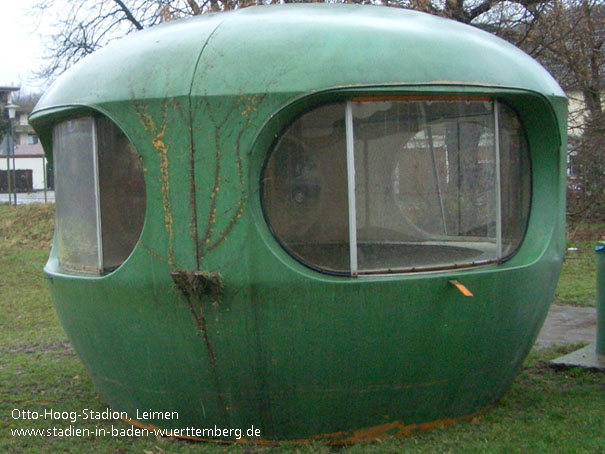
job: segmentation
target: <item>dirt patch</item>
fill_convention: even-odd
[[[5,346],[0,346],[0,353],[17,354],[37,354],[42,353],[46,354],[51,353],[59,354],[65,356],[74,356],[75,353],[69,341],[61,341],[63,342],[47,343],[22,343]]]
[[[26,248],[44,248],[49,249],[52,243],[54,227],[55,204],[30,204],[26,205],[10,206],[6,205],[0,206],[0,240],[7,246]]]

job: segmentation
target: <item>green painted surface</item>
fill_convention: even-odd
[[[55,83],[38,105],[31,118],[49,154],[51,125],[79,112],[98,111],[113,119],[126,133],[142,157],[147,190],[147,215],[141,238],[129,259],[113,273],[100,277],[70,276],[59,268],[54,249],[45,270],[57,311],[68,335],[102,395],[113,408],[135,414],[136,408],[180,412],[178,422],[142,421],[164,427],[260,427],[265,439],[297,439],[338,432],[345,438],[355,430],[393,422],[412,424],[465,415],[491,404],[507,389],[538,334],[554,294],[564,250],[566,98],[554,81],[537,63],[506,43],[476,29],[413,12],[378,7],[299,5],[253,8],[178,22],[136,34],[112,45],[81,62]],[[422,94],[485,94],[506,102],[517,111],[527,131],[532,163],[532,207],[527,234],[518,253],[508,262],[464,270],[363,278],[330,277],[308,269],[289,256],[271,235],[260,206],[259,185],[262,166],[276,134],[300,113],[324,102],[359,96]],[[171,271],[219,271],[225,287],[220,299],[186,299],[172,281]],[[476,295],[465,299],[448,281],[458,279]]]

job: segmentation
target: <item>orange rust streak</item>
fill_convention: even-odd
[[[141,428],[142,429],[146,429],[150,431],[160,430],[158,429],[160,428],[151,424],[147,425],[141,423],[135,420],[133,420],[126,418],[121,418],[121,420],[135,427]]]
[[[389,437],[399,438],[408,437],[417,431],[427,431],[439,427],[446,427],[454,425],[460,422],[456,419],[446,418],[428,423],[405,425],[402,421],[396,421],[382,425],[354,431],[352,436],[343,440],[340,440],[336,443],[345,445],[380,440]]]
[[[167,156],[168,152],[168,148],[164,141],[166,129],[165,115],[166,111],[166,105],[164,105],[163,119],[161,128],[158,128],[148,111],[147,106],[144,106],[138,109],[139,120],[145,131],[152,134],[151,141],[160,158],[160,169],[162,196],[162,201],[164,213],[164,220],[165,226],[168,236],[168,259],[170,266],[174,265],[173,228],[173,220],[171,210],[169,197],[170,193],[169,185],[168,162]]]
[[[402,421],[395,421],[385,424],[357,430],[352,432],[337,432],[317,435],[306,439],[277,441],[261,439],[249,439],[243,438],[235,441],[182,436],[170,436],[174,438],[202,442],[210,442],[224,444],[248,444],[268,446],[277,446],[287,444],[306,444],[323,439],[333,446],[351,445],[356,443],[376,441],[390,437],[397,438],[408,437],[418,431],[427,431],[441,427],[450,427],[464,421],[470,421],[482,414],[488,409],[491,405],[468,415],[452,418],[446,418],[424,423],[407,425]],[[152,431],[160,429],[153,425],[146,425],[134,420],[122,418],[123,421],[136,427]]]
[[[243,438],[239,440],[235,441],[224,440],[216,439],[207,439],[195,437],[180,435],[177,436],[170,433],[168,436],[172,438],[200,442],[210,442],[222,444],[265,444],[269,445],[273,443],[268,441],[263,440],[253,441]],[[151,424],[147,425],[139,422],[140,421],[133,420],[126,418],[121,418],[121,420],[133,426],[141,429],[145,429],[151,432],[155,431],[160,430],[157,426]]]

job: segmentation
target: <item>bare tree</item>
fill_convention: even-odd
[[[283,3],[297,3],[301,0],[82,0],[66,3],[61,0],[39,0],[32,10],[33,14],[41,20],[53,16],[57,18],[54,24],[55,33],[47,37],[46,60],[47,64],[38,74],[41,78],[50,79],[57,76],[85,56],[104,46],[110,41],[132,32],[164,22],[188,16],[203,14],[209,12],[229,10],[262,4]],[[465,23],[495,30],[504,30],[516,25],[512,22],[506,23],[505,16],[513,16],[529,24],[534,16],[529,12],[534,6],[546,3],[549,0],[329,0],[322,0],[333,3],[375,4],[393,7],[412,9],[446,17]]]
[[[23,111],[27,112],[31,112],[36,104],[42,96],[43,93],[18,91],[12,95],[11,99],[13,104],[15,104],[22,108]]]
[[[570,141],[572,148],[569,161],[572,171],[571,177],[572,186],[568,194],[568,215],[577,220],[593,219],[601,221],[605,220],[605,158],[604,154],[605,118],[602,114],[600,117],[588,120],[584,126],[582,135],[575,141]]]
[[[43,79],[51,79],[59,75],[85,56],[104,46],[111,41],[138,30],[181,17],[200,14],[210,8],[212,0],[208,0],[202,5],[196,0],[83,0],[68,2],[60,0],[41,0],[32,7],[32,13],[40,20],[45,20],[49,17],[56,17],[53,24],[54,32],[46,38],[46,65],[37,75]]]
[[[31,112],[37,102],[41,98],[41,93],[30,93],[19,91],[11,93],[11,104],[15,104],[27,112]],[[10,121],[8,116],[8,112],[3,103],[0,103],[0,141],[1,143],[5,135],[9,133],[10,127]]]
[[[569,96],[570,150],[570,184],[568,212],[572,217],[593,218],[605,219],[605,153],[604,148],[605,118],[602,99],[604,86],[605,66],[604,42],[605,38],[605,6],[601,0],[554,0],[544,5],[536,16],[533,29],[527,33],[523,45],[525,50],[543,63],[557,79]]]
[[[601,133],[604,120],[602,100],[604,64],[603,60],[604,10],[601,0],[318,0],[335,3],[376,4],[393,7],[412,9],[449,18],[485,29],[510,41],[541,61],[557,79],[572,99],[578,98],[570,122],[577,125],[577,131],[573,131],[571,142],[577,145],[573,153],[575,169],[583,173],[581,184],[585,203],[579,204],[574,201],[574,206],[584,213],[604,213],[595,199],[604,200],[603,187],[603,141]],[[60,74],[83,57],[113,40],[131,32],[183,17],[218,11],[230,10],[261,4],[302,2],[299,0],[81,0],[67,3],[57,0],[39,0],[33,11],[40,17],[62,8],[55,24],[55,33],[47,39],[47,65],[39,74],[42,78],[50,79]]]
[[[536,27],[529,33],[524,46],[525,50],[544,64],[555,76],[566,91],[577,90],[581,92],[589,119],[594,119],[600,116],[603,110],[601,98],[603,70],[605,65],[603,46],[605,35],[605,7],[601,0],[555,0],[546,4],[535,22]]]

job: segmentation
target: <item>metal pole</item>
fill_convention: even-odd
[[[16,207],[17,203],[17,186],[16,171],[15,154],[14,133],[13,123],[13,119],[10,120],[11,125],[11,129],[12,145],[11,149],[13,157],[13,172],[14,192],[13,194],[14,198],[14,204]]]
[[[597,294],[597,326],[596,349],[597,355],[605,355],[605,241],[601,241],[597,245],[595,249],[597,256],[597,284],[596,288]]]
[[[10,150],[12,146],[12,119],[9,119],[9,136],[7,142],[7,148],[6,152],[7,160],[7,172],[8,194],[8,199],[9,205],[13,202],[11,201],[12,197],[12,186],[10,166]]]
[[[43,182],[44,200],[45,205],[47,202],[47,174],[46,176],[47,170],[46,159],[43,155],[42,159],[43,163],[42,161],[43,167],[42,165],[43,173]]]

